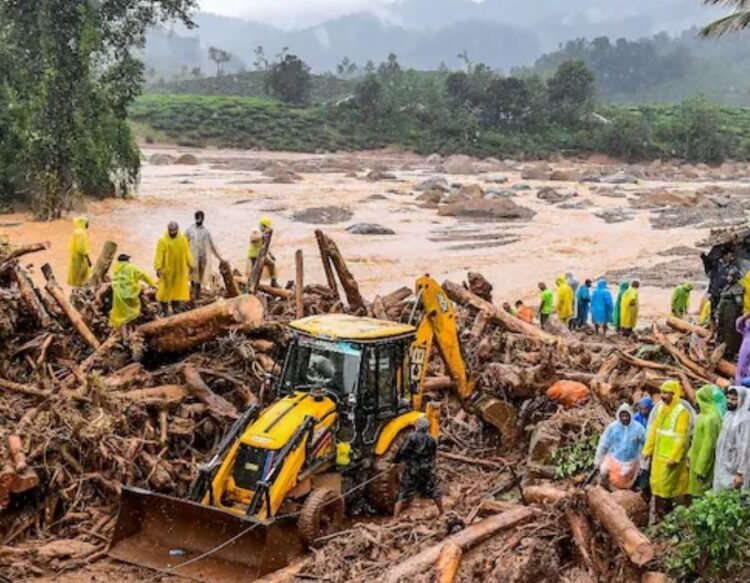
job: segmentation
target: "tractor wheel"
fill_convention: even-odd
[[[396,455],[411,429],[402,431],[398,434],[384,454],[376,458],[374,469],[376,477],[367,487],[368,500],[371,506],[379,513],[390,516],[393,512],[400,486],[400,467],[394,461]]]
[[[313,490],[305,500],[298,521],[298,529],[301,540],[305,546],[309,546],[317,539],[334,533],[341,529],[344,520],[345,506],[344,500],[340,493],[330,488],[321,487]]]

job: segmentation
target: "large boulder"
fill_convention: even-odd
[[[491,220],[516,220],[520,219],[525,220],[532,218],[536,213],[532,210],[521,206],[509,199],[501,199],[491,200],[481,199],[479,200],[472,200],[443,205],[437,213],[441,216],[468,217]]]
[[[574,182],[579,181],[581,177],[579,173],[574,170],[557,169],[552,171],[549,177],[550,181],[565,181]]]
[[[524,180],[540,180],[545,181],[550,179],[551,169],[548,163],[544,162],[540,162],[526,167],[522,169],[521,178]]]
[[[479,184],[467,184],[469,185],[464,185],[459,188],[458,193],[464,196],[470,200],[479,199],[483,197],[484,191]]]
[[[453,155],[444,162],[442,166],[442,171],[447,174],[468,175],[474,175],[478,174],[478,170],[472,158],[465,155]]]
[[[195,155],[188,153],[179,156],[175,162],[175,164],[180,165],[196,165],[201,164],[199,160]]]
[[[175,158],[169,154],[163,153],[155,153],[150,156],[148,160],[149,164],[156,166],[172,165],[175,161]]]
[[[568,200],[577,196],[577,193],[573,192],[560,192],[551,187],[542,187],[537,194],[537,198],[552,204],[557,204]]]
[[[366,176],[367,181],[375,181],[396,180],[396,175],[392,173],[382,169],[372,169]]]
[[[395,235],[395,231],[391,229],[378,224],[370,223],[357,223],[346,228],[346,231],[351,234],[362,235]]]
[[[417,196],[416,200],[420,202],[434,204],[440,203],[443,199],[444,193],[438,190],[431,190],[424,192]]]
[[[425,180],[421,182],[415,186],[415,190],[420,191],[432,191],[436,190],[446,192],[450,191],[450,186],[447,180],[443,177],[434,176]]]

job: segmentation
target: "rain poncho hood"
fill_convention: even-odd
[[[700,408],[696,421],[691,445],[688,453],[689,463],[689,494],[693,496],[699,496],[706,492],[711,486],[714,469],[716,446],[721,429],[721,417],[714,401],[714,385],[704,385],[696,394],[696,400]]]
[[[126,261],[117,261],[114,266],[112,279],[113,301],[112,309],[110,313],[110,325],[116,329],[137,319],[141,313],[141,302],[140,298],[141,288],[140,282],[144,282],[151,286],[156,287],[154,281],[144,272],[136,266]]]
[[[629,404],[623,404],[619,407],[614,421],[609,424],[601,436],[596,452],[595,463],[602,474],[606,474],[609,484],[619,488],[627,488],[631,487],[637,476],[640,463],[640,453],[645,441],[646,430],[633,419],[633,412]],[[620,415],[623,411],[630,415],[630,424],[624,425],[620,420]]]
[[[721,429],[717,443],[713,485],[714,490],[732,489],[735,475],[742,474],[744,478],[743,488],[750,488],[750,434],[750,412],[748,408],[750,401],[750,394],[746,387],[731,387],[737,391],[738,401],[737,408],[733,411],[728,411],[723,420]]]
[[[621,309],[622,303],[622,299],[625,293],[629,287],[629,283],[625,281],[620,283],[617,298],[615,303],[614,308],[612,319],[612,323],[616,328],[620,328]]]
[[[638,289],[631,286],[625,292],[622,297],[620,311],[620,328],[631,329],[635,328],[638,320],[639,310],[639,293]]]
[[[713,389],[713,402],[716,407],[718,412],[722,418],[725,416],[728,410],[727,405],[727,401],[726,396],[724,392],[721,388],[716,385],[710,385]]]
[[[90,269],[87,257],[90,251],[88,233],[87,229],[88,221],[86,217],[80,216],[73,219],[73,232],[69,241],[68,249],[69,253],[68,273],[67,282],[72,287],[82,287],[86,282],[90,275]]]
[[[574,308],[574,295],[572,289],[564,276],[561,276],[556,279],[557,287],[556,300],[555,309],[559,320],[566,322],[573,316]]]
[[[672,403],[660,402],[652,412],[653,419],[649,424],[643,454],[652,457],[652,466],[650,483],[653,494],[662,498],[674,498],[686,494],[688,485],[688,475],[686,461],[691,420],[690,412],[680,400],[681,387],[678,381],[670,380],[661,385],[660,391],[673,394]]]
[[[645,396],[638,401],[638,405],[648,408],[645,414],[641,413],[640,409],[636,412],[634,416],[634,420],[639,423],[645,428],[647,427],[650,414],[653,408],[653,401],[650,396]]]
[[[192,263],[188,240],[183,234],[179,233],[173,238],[166,231],[158,243],[154,265],[155,272],[161,271],[158,284],[156,299],[162,303],[188,301],[190,298],[189,276]]]
[[[592,320],[594,324],[599,325],[608,324],[612,320],[613,312],[613,301],[612,296],[607,287],[607,283],[605,279],[599,279],[596,288],[591,295],[591,306]]]

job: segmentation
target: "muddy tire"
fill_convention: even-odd
[[[409,429],[401,432],[395,438],[386,452],[381,456],[377,457],[374,466],[374,472],[377,477],[367,486],[367,495],[369,504],[379,513],[385,515],[392,515],[400,487],[401,468],[394,461],[396,455],[408,435],[413,430]]]
[[[340,493],[329,488],[320,487],[313,490],[304,502],[298,521],[298,532],[303,544],[308,547],[317,539],[334,533],[340,530],[344,521],[345,505],[344,500]]]

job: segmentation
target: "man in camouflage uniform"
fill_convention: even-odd
[[[437,450],[437,441],[428,433],[429,421],[423,417],[416,422],[416,431],[410,434],[403,443],[395,458],[396,463],[405,463],[405,468],[401,477],[399,494],[394,510],[394,517],[398,517],[405,503],[409,502],[416,494],[433,500],[438,508],[440,515],[444,511],[437,477],[435,471],[435,461]]]

